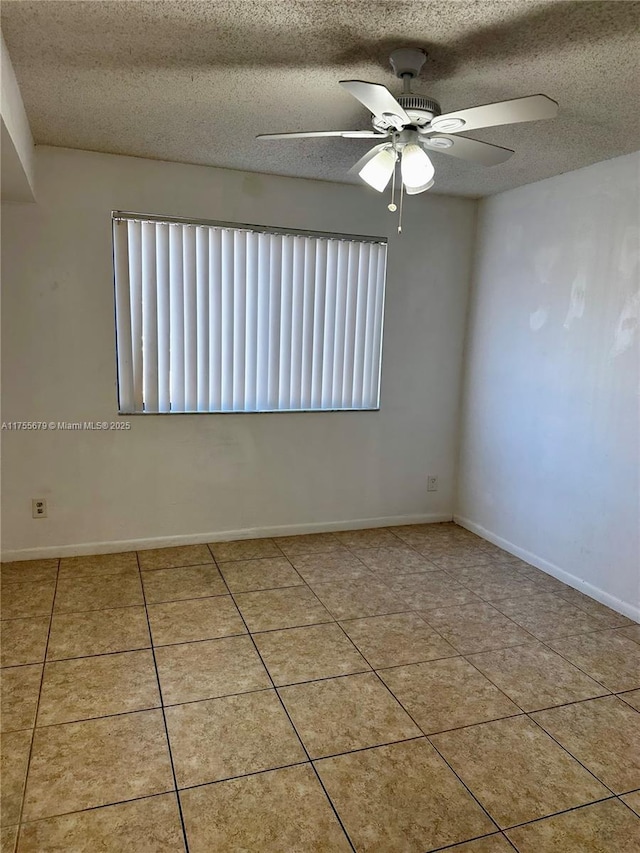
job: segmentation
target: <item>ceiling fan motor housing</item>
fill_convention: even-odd
[[[404,94],[398,96],[398,100],[413,121],[415,125],[422,126],[429,123],[435,117],[441,114],[441,109],[439,104],[433,99],[413,94]]]
[[[441,108],[437,101],[426,97],[413,94],[402,94],[397,97],[398,102],[409,116],[414,127],[423,127],[429,124],[433,118],[441,114]],[[381,132],[387,132],[392,125],[392,123],[384,117],[380,117],[372,116],[372,123],[375,130]]]

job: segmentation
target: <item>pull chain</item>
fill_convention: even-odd
[[[402,234],[402,216],[403,210],[404,188],[404,183],[405,182],[401,181],[400,196],[400,205],[398,225],[398,234]]]
[[[396,174],[396,168],[394,165],[394,170],[392,176],[391,203],[388,206],[388,210],[394,213],[397,209],[395,202],[395,196]]]

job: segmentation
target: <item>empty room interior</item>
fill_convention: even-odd
[[[638,853],[640,845],[640,3],[563,0],[46,0],[3,0],[1,11],[2,368],[1,593],[1,852],[19,853]]]

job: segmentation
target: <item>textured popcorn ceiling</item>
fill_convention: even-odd
[[[367,0],[233,0],[80,1],[3,0],[2,27],[22,92],[33,133],[37,143],[310,178],[358,182],[346,172],[371,144],[361,140],[255,141],[256,133],[301,130],[369,128],[369,113],[337,85],[340,79],[358,78],[386,84],[396,94],[402,89],[387,63],[390,50],[398,46],[421,46],[431,55],[413,91],[437,98],[444,111],[542,92],[561,103],[557,120],[477,131],[469,135],[517,150],[508,163],[488,169],[436,153],[436,192],[480,197],[639,149],[638,94],[640,90],[640,4],[633,2],[513,2],[509,0],[466,2],[371,2]]]

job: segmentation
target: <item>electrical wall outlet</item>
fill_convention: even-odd
[[[427,491],[438,491],[438,475],[429,475],[427,479]]]
[[[47,518],[47,503],[45,499],[37,498],[32,500],[32,516],[34,519],[39,518]]]

